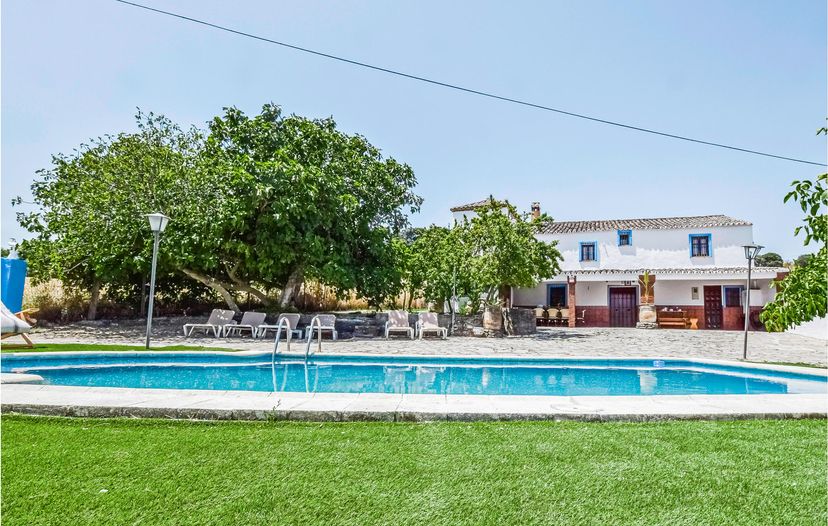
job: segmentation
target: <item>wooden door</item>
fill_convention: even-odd
[[[720,286],[704,286],[704,303],[705,329],[721,329],[723,322],[722,291]]]
[[[609,293],[610,327],[635,327],[637,319],[637,292],[635,287],[610,287]]]

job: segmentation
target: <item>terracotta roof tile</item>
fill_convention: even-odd
[[[750,222],[723,215],[708,215],[700,216],[629,219],[618,219],[583,221],[555,221],[546,223],[541,229],[542,234],[562,234],[582,232],[594,232],[624,230],[659,229],[693,229],[732,226],[751,226]]]

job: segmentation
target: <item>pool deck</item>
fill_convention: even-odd
[[[352,421],[440,421],[519,420],[646,421],[676,419],[826,418],[828,414],[828,396],[823,394],[609,396],[491,396],[469,395],[308,393],[121,388],[38,385],[35,378],[16,379],[14,373],[5,373],[1,380],[2,411],[46,415],[97,417],[143,417],[193,419]],[[784,366],[763,365],[756,368],[804,373],[826,377],[827,370]],[[712,364],[745,365],[722,360],[697,360]]]

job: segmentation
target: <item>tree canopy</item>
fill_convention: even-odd
[[[769,331],[781,331],[815,318],[826,316],[828,297],[828,250],[825,245],[828,240],[828,220],[824,211],[828,203],[828,172],[820,175],[814,180],[793,181],[792,185],[793,189],[785,196],[785,203],[791,200],[798,203],[805,216],[801,225],[795,229],[795,235],[804,234],[804,244],[808,247],[812,242],[819,249],[806,265],[794,267],[786,278],[777,284],[777,294],[775,299],[765,307],[761,315],[761,319]],[[821,133],[826,133],[826,129],[822,128]]]
[[[376,305],[400,287],[393,240],[407,223],[407,212],[417,211],[422,199],[413,193],[416,180],[410,167],[384,156],[363,137],[337,131],[334,119],[310,119],[294,115],[283,116],[279,107],[268,103],[257,116],[249,117],[236,108],[227,108],[203,129],[182,130],[163,116],[138,113],[138,132],[103,137],[80,146],[72,155],[56,155],[32,187],[35,202],[41,209],[31,214],[18,214],[19,222],[36,236],[21,245],[37,277],[57,277],[72,285],[87,288],[102,284],[115,289],[141,282],[149,268],[151,242],[144,214],[160,210],[172,218],[163,236],[159,274],[186,276],[218,292],[231,308],[238,310],[233,293],[248,292],[266,304],[276,300],[270,290],[281,290],[278,299],[283,308],[288,307],[304,278],[314,278],[339,291],[355,290]]]
[[[535,219],[526,214],[519,214],[513,205],[491,199],[488,204],[476,210],[473,217],[457,223],[451,228],[432,226],[418,232],[415,240],[411,243],[409,265],[412,285],[422,288],[424,297],[429,301],[439,303],[451,297],[456,286],[456,296],[484,297],[489,304],[497,297],[505,303],[509,287],[532,287],[542,280],[560,273],[559,264],[562,257],[555,247],[556,243],[539,240],[536,236],[540,224],[551,219],[545,216]]]
[[[769,253],[761,254],[755,258],[755,262],[756,266],[761,267],[784,267],[784,261],[782,257],[777,253],[773,252],[767,252]]]

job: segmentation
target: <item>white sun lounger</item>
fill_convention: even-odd
[[[224,326],[224,336],[237,335],[242,336],[245,331],[249,332],[254,339],[257,335],[261,325],[264,323],[266,317],[266,313],[262,313],[251,311],[244,313],[240,323],[236,324],[228,324]]]
[[[447,339],[447,329],[439,326],[437,314],[429,312],[421,312],[418,317],[417,326],[417,330],[419,335],[419,339],[423,340],[424,333],[429,332],[435,333],[443,339]]]
[[[302,336],[302,331],[297,328],[300,320],[300,314],[292,313],[284,313],[279,315],[276,325],[266,324],[259,325],[258,337],[263,338],[266,336],[268,331],[278,331],[279,323],[283,319],[287,319],[290,327],[290,334],[288,335],[291,339],[296,333],[301,340]]]
[[[408,312],[403,310],[395,310],[388,313],[389,318],[385,325],[385,338],[388,339],[391,333],[405,333],[409,338],[413,340],[415,336],[415,331],[409,324]]]
[[[195,329],[200,329],[207,333],[212,331],[215,337],[219,337],[223,332],[225,326],[229,324],[236,324],[233,320],[235,312],[231,310],[214,309],[211,313],[206,323],[197,323],[185,324],[183,327],[185,337],[191,336]]]
[[[330,331],[332,334],[332,338],[334,341],[337,340],[337,332],[335,328],[336,316],[334,315],[318,315],[320,326],[314,327],[313,330]],[[306,339],[310,338],[311,332],[311,327],[310,325],[306,328],[305,335]]]

